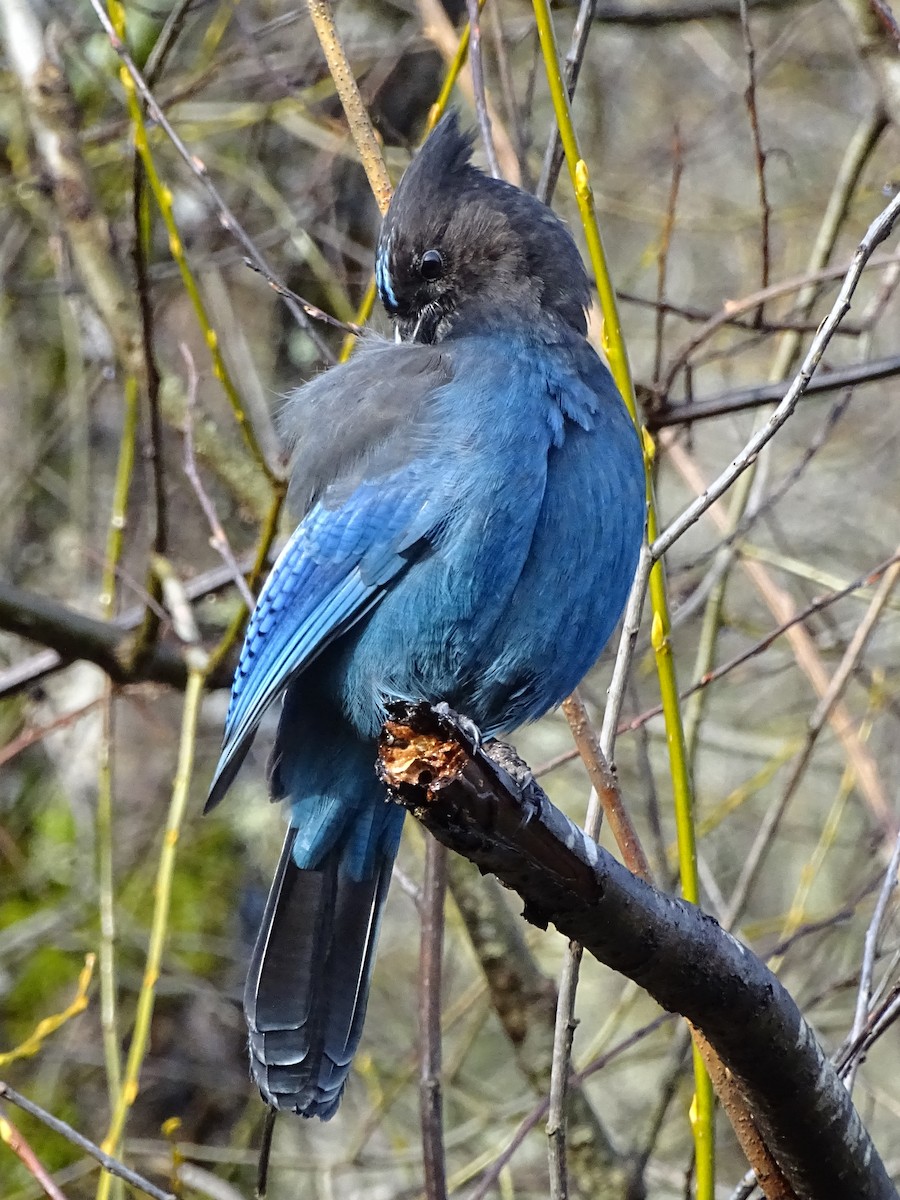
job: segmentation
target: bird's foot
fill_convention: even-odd
[[[451,708],[447,702],[440,702],[432,707],[435,714],[457,728],[471,742],[473,749],[477,752],[483,749],[485,739],[480,729],[471,719]]]

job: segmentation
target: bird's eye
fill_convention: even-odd
[[[442,256],[439,251],[432,249],[425,252],[422,256],[419,267],[419,271],[422,278],[426,281],[430,282],[435,281],[443,276],[444,268],[444,264]]]

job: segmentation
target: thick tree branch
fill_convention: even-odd
[[[134,671],[128,669],[134,633],[119,625],[98,620],[49,598],[0,580],[0,628],[39,643],[58,654],[61,661],[68,662],[80,659],[94,663],[107,673],[115,683],[122,684],[152,680],[182,689],[186,686],[188,670],[184,656],[179,649],[160,643]],[[215,682],[210,678],[210,686],[228,686],[231,673],[226,665],[215,673]]]
[[[880,99],[888,115],[895,126],[900,126],[900,55],[898,51],[898,31],[896,17],[892,14],[890,6],[878,0],[838,0],[840,6],[849,21],[860,55],[867,66],[877,87]]]
[[[707,19],[740,19],[740,10],[738,0],[686,0],[666,4],[626,3],[611,1],[598,4],[594,21],[648,29],[654,29],[667,25]],[[783,10],[789,7],[812,2],[812,0],[749,0],[748,8],[758,10]]]
[[[654,432],[665,427],[681,425],[765,406],[780,401],[792,380],[784,380],[726,391],[711,397],[670,405],[648,415],[646,422],[648,428]],[[803,399],[880,381],[900,375],[900,354],[838,368],[812,378],[803,393]]]
[[[508,746],[492,744],[489,757],[447,714],[421,707],[400,709],[386,725],[380,749],[380,771],[393,796],[446,845],[497,877],[524,898],[526,919],[543,927],[552,922],[565,936],[578,941],[600,961],[634,980],[668,1010],[683,1014],[706,1035],[737,1083],[769,1148],[800,1200],[897,1200],[897,1194],[847,1092],[790,995],[758,958],[694,905],[662,893],[638,879],[555,808]]]

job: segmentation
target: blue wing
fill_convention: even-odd
[[[327,497],[315,505],[297,528],[272,569],[249,624],[233,684],[222,750],[206,804],[207,811],[221,800],[240,767],[264,712],[290,682],[335,638],[359,620],[377,603],[392,580],[407,567],[439,520],[437,508],[417,472],[408,469],[383,479],[361,483],[337,508],[327,508]]]

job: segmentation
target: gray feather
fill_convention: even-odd
[[[265,1101],[276,1108],[328,1119],[337,1109],[363,1025],[381,911],[390,880],[391,868],[388,864],[373,878],[359,883],[338,872],[339,850],[328,854],[319,870],[299,870],[292,859],[295,830],[288,830],[251,961],[244,997],[252,1074]]]
[[[436,390],[451,380],[453,372],[449,353],[430,346],[396,343],[366,336],[348,362],[319,375],[293,393],[281,416],[281,430],[288,445],[294,447],[290,501],[292,511],[302,517],[316,500],[328,493],[329,506],[340,503],[363,479],[389,473],[406,464],[419,451],[428,426],[428,406]]]

